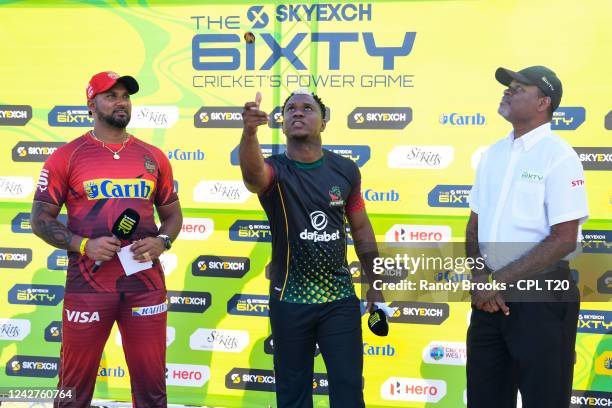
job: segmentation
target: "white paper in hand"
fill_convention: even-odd
[[[118,257],[126,275],[129,276],[135,273],[151,268],[153,265],[152,261],[145,262],[141,263],[134,259],[134,255],[130,247],[134,244],[130,244],[130,245],[122,247],[119,253],[118,252]]]

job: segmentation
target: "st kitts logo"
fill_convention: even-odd
[[[20,141],[12,148],[12,160],[15,162],[45,162],[49,156],[57,150],[61,146],[65,144],[65,142],[38,142]]]
[[[0,319],[0,340],[4,340],[21,341],[30,334],[31,326],[30,320],[24,319],[6,319],[2,318],[4,319]]]
[[[64,292],[64,286],[58,285],[23,284],[16,284],[8,291],[8,301],[12,304],[23,304],[49,306],[54,306],[58,304],[63,300]]]
[[[594,310],[580,310],[577,331],[580,333],[605,334],[612,334],[612,311]]]
[[[227,313],[234,315],[259,316],[267,317],[269,312],[269,297],[266,295],[236,294],[227,302]]]
[[[179,120],[179,109],[175,106],[134,106],[133,108],[130,122],[127,127],[130,128],[170,128]]]
[[[52,378],[57,376],[59,365],[59,358],[55,357],[32,356],[16,355],[7,362],[5,370],[6,375],[11,376],[34,377]]]
[[[212,255],[200,255],[192,264],[192,275],[197,276],[222,277],[235,278],[242,278],[250,269],[250,259],[246,257],[216,256]]]
[[[469,197],[472,186],[470,185],[438,185],[428,193],[428,205],[431,207],[448,207],[469,208]]]
[[[168,305],[168,311],[173,312],[203,313],[211,306],[211,294],[207,292],[179,291],[168,291],[167,295]]]
[[[62,336],[62,321],[52,321],[45,329],[44,333],[44,337],[45,341],[50,342],[61,342]]]
[[[32,233],[30,218],[30,213],[20,212],[12,219],[11,224],[11,231],[14,233]],[[59,214],[58,219],[62,224],[67,225],[67,216],[64,214]]]
[[[608,230],[582,230],[582,252],[587,253],[612,253],[612,231]]]
[[[27,124],[32,118],[32,107],[27,105],[0,105],[0,126],[23,126]]]
[[[89,115],[87,106],[56,106],[48,113],[48,122],[49,126],[64,127],[89,127],[93,126],[93,118]]]
[[[324,148],[343,157],[347,158],[355,162],[359,168],[361,167],[369,161],[371,154],[370,146],[360,145],[323,145]],[[270,157],[271,155],[284,153],[286,149],[286,145],[276,144],[264,144],[260,145],[264,158]],[[236,166],[239,165],[239,159],[238,155],[239,149],[239,145],[232,150],[230,157],[231,164]]]
[[[114,198],[125,198],[150,199],[154,189],[155,185],[153,181],[145,179],[95,179],[82,182],[88,200],[96,200]]]
[[[282,128],[284,120],[284,118],[282,110],[282,106],[278,106],[273,109],[270,114],[269,119],[268,126],[271,128]],[[331,113],[330,108],[326,107],[323,117],[326,123],[329,123],[331,119]]]
[[[0,248],[0,267],[5,268],[22,269],[26,267],[32,260],[32,250],[28,248]]]
[[[351,129],[394,129],[398,130],[403,129],[412,121],[412,109],[409,107],[357,107],[348,115],[347,122],[347,126]]]
[[[551,121],[551,130],[576,130],[585,120],[586,112],[584,107],[559,107],[553,114]]]
[[[269,223],[268,221],[246,220],[237,220],[230,226],[229,235],[230,240],[235,241],[262,242],[272,242],[272,236]]]
[[[197,128],[243,128],[242,115],[243,107],[209,107],[203,106],[198,110],[194,116],[194,126]]]

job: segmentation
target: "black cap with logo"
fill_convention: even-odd
[[[535,85],[547,96],[551,97],[552,110],[555,111],[558,107],[560,103],[563,91],[561,82],[555,73],[547,67],[541,66],[532,66],[516,72],[501,67],[496,70],[495,75],[497,81],[504,85],[509,86],[513,80],[529,85]]]

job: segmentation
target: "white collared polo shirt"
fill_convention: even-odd
[[[512,132],[505,138],[492,145],[482,156],[476,172],[476,179],[471,191],[470,200],[470,209],[478,214],[478,236],[482,254],[487,256],[487,263],[494,271],[518,258],[549,235],[551,226],[564,222],[578,219],[580,226],[588,219],[588,212],[583,167],[574,149],[565,141],[551,132],[550,123],[546,123],[515,140]],[[490,251],[492,243],[501,243],[495,247],[501,250]]]

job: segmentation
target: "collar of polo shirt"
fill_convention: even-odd
[[[551,133],[551,128],[550,121],[540,126],[523,135],[519,138],[515,140],[514,137],[514,133],[512,130],[507,136],[511,144],[518,146],[523,146],[526,151],[530,150],[534,146],[547,134]]]

